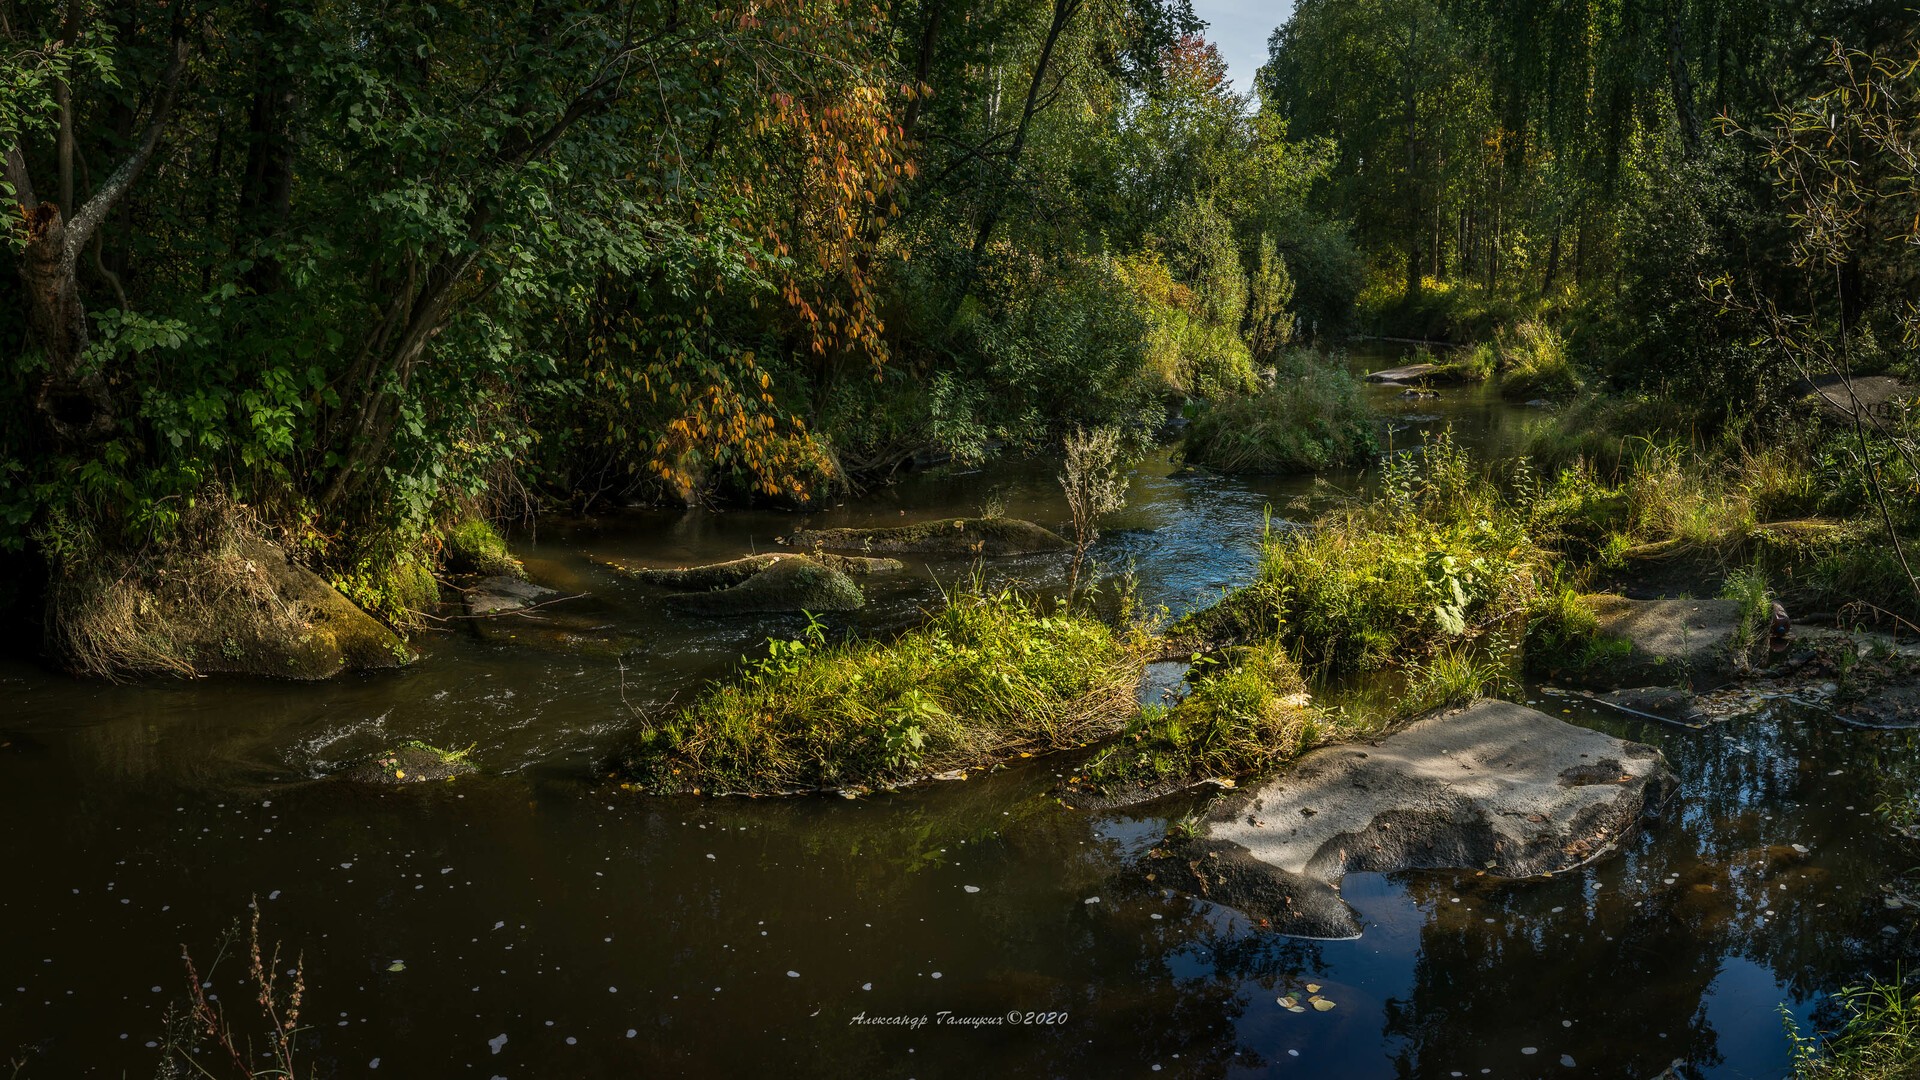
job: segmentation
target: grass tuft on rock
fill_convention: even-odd
[[[645,732],[618,762],[633,783],[649,791],[768,794],[905,783],[948,770],[985,766],[1019,753],[1040,753],[1083,744],[1114,732],[1134,713],[1142,650],[1126,636],[1091,618],[1067,612],[1010,593],[975,593],[952,594],[927,624],[890,641],[829,642],[817,622],[801,640],[770,643],[769,657],[746,664],[736,680],[714,687],[689,706]]]
[[[1305,473],[1364,462],[1378,450],[1374,427],[1358,381],[1345,367],[1324,356],[1297,352],[1282,360],[1274,385],[1255,395],[1230,399],[1205,410],[1191,425],[1182,453],[1186,462],[1230,473]]]
[[[1302,676],[1281,643],[1270,641],[1256,646],[1231,650],[1218,660],[1203,661],[1190,676],[1192,691],[1172,706],[1157,705],[1144,708],[1115,740],[1086,764],[1083,783],[1102,793],[1123,793],[1130,789],[1171,790],[1211,778],[1236,779],[1274,770],[1322,742],[1353,737],[1351,720],[1312,707]]]

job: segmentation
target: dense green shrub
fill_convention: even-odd
[[[1373,420],[1357,380],[1337,359],[1297,350],[1280,363],[1273,386],[1257,394],[1223,401],[1203,411],[1191,425],[1181,452],[1187,462],[1228,472],[1261,473],[1314,472],[1364,462],[1378,449]]]
[[[1174,625],[1174,639],[1199,646],[1244,641],[1246,632],[1271,628],[1307,662],[1331,675],[1359,672],[1422,657],[1439,644],[1476,639],[1523,615],[1541,590],[1552,557],[1533,537],[1534,492],[1503,493],[1444,435],[1430,442],[1420,460],[1402,456],[1388,465],[1379,495],[1331,509],[1307,528],[1268,534],[1257,583]]]

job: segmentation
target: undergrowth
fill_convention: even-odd
[[[1795,1046],[1794,1080],[1912,1080],[1920,1075],[1920,994],[1905,988],[1897,976],[1893,980],[1843,989],[1836,995],[1849,1017],[1843,1029],[1828,1038],[1803,1034],[1789,1017],[1786,1024]]]
[[[986,765],[1021,752],[1039,753],[1083,744],[1119,729],[1134,711],[1141,651],[1129,637],[1094,619],[1006,592],[952,593],[926,624],[890,641],[829,642],[817,621],[800,640],[771,643],[768,657],[746,664],[737,680],[712,688],[697,701],[646,731],[619,762],[635,784],[653,792],[782,793],[847,786],[903,783],[957,768]]]
[[[1189,676],[1191,691],[1172,706],[1158,705],[1143,708],[1115,741],[1086,763],[1083,782],[1101,791],[1133,787],[1172,787],[1209,778],[1237,778],[1268,771],[1325,741],[1352,736],[1356,725],[1343,716],[1312,707],[1306,686],[1283,644],[1270,640],[1254,647],[1233,650],[1219,659],[1204,658]]]
[[[1281,362],[1274,385],[1258,394],[1228,399],[1202,412],[1191,425],[1182,452],[1187,462],[1231,473],[1299,473],[1357,464],[1371,457],[1377,448],[1372,419],[1362,396],[1358,380],[1340,364],[1321,355],[1295,351]]]
[[[1446,433],[1433,438],[1422,457],[1398,456],[1385,467],[1378,495],[1337,506],[1307,528],[1266,534],[1258,577],[1252,585],[1174,625],[1175,639],[1198,646],[1248,642],[1265,633],[1277,633],[1318,675],[1335,676],[1379,669],[1391,663],[1422,659],[1444,643],[1474,640],[1527,613],[1548,576],[1549,553],[1534,540],[1531,514],[1539,498],[1529,479],[1507,493],[1480,471]]]

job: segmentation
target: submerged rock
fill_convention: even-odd
[[[475,773],[479,770],[460,753],[446,751],[420,744],[407,744],[375,755],[335,775],[338,779],[355,783],[393,786],[430,781],[438,781]]]
[[[468,614],[475,617],[506,615],[529,609],[554,600],[562,595],[558,591],[516,578],[502,575],[483,579],[463,591],[463,599]]]
[[[972,555],[1005,556],[1058,551],[1071,547],[1067,541],[1050,530],[1024,520],[1005,518],[954,518],[898,527],[865,529],[853,528],[798,531],[788,540],[794,547],[960,556]]]
[[[622,629],[622,621],[605,604],[584,593],[570,594],[514,578],[502,576],[484,579],[463,590],[463,599],[472,629],[480,638],[493,643],[617,657],[638,649],[643,643]]]
[[[1673,687],[1641,687],[1618,690],[1597,696],[1595,700],[1625,712],[1684,723],[1694,723],[1704,718],[1691,691]]]
[[[1287,774],[1221,802],[1208,814],[1200,838],[1171,846],[1167,853],[1185,868],[1166,879],[1293,935],[1334,938],[1357,936],[1360,927],[1337,894],[1337,884],[1348,871],[1390,872],[1413,869],[1472,869],[1515,879],[1567,871],[1607,852],[1672,793],[1674,780],[1658,750],[1572,725],[1515,703],[1487,701],[1419,722],[1379,742],[1332,747],[1309,753]]]

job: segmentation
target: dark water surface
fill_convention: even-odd
[[[648,799],[619,790],[593,767],[641,715],[681,699],[799,620],[673,619],[591,556],[673,565],[765,550],[800,521],[790,514],[647,514],[545,526],[522,550],[538,579],[590,595],[575,610],[642,645],[627,657],[438,633],[413,669],[310,686],[236,681],[87,685],[18,662],[0,666],[0,922],[0,1059],[26,1057],[20,1077],[153,1076],[164,1008],[184,995],[179,945],[210,964],[220,935],[258,896],[266,936],[305,956],[304,1061],[324,1076],[482,1077],[777,1076],[1650,1076],[1681,1058],[1709,1077],[1780,1077],[1788,1067],[1782,1008],[1803,1019],[1839,984],[1888,959],[1878,884],[1898,857],[1876,822],[1873,759],[1888,740],[1783,710],[1697,732],[1644,726],[1538,698],[1566,719],[1661,745],[1682,781],[1674,812],[1612,860],[1558,880],[1514,886],[1464,874],[1354,875],[1342,890],[1367,925],[1358,941],[1306,942],[1264,933],[1233,913],[1158,890],[1139,867],[1178,805],[1143,816],[1088,816],[1047,798],[1061,761],[1040,760],[994,777],[855,801]],[[1095,552],[1105,567],[1134,567],[1144,604],[1182,610],[1249,576],[1265,518],[1303,517],[1311,483],[1180,476],[1163,460],[1149,463]],[[1054,525],[1065,516],[1050,462],[1009,462],[976,473],[921,476],[808,520],[808,524],[887,524],[1000,507]],[[486,776],[395,790],[358,790],[321,779],[339,765],[406,737],[472,749]],[[1451,420],[1465,440],[1498,452],[1533,415],[1474,389],[1416,403],[1376,389],[1402,445]],[[968,566],[937,562],[867,583],[872,606],[840,627],[882,631],[905,624]],[[1058,559],[995,563],[992,579],[1057,585]],[[1337,1008],[1293,1015],[1274,1001],[1311,981]],[[216,969],[213,990],[244,1006],[243,965],[230,958]],[[1061,1023],[1008,1025],[1008,1013],[1066,1013]],[[860,1022],[925,1017],[919,1027]]]

